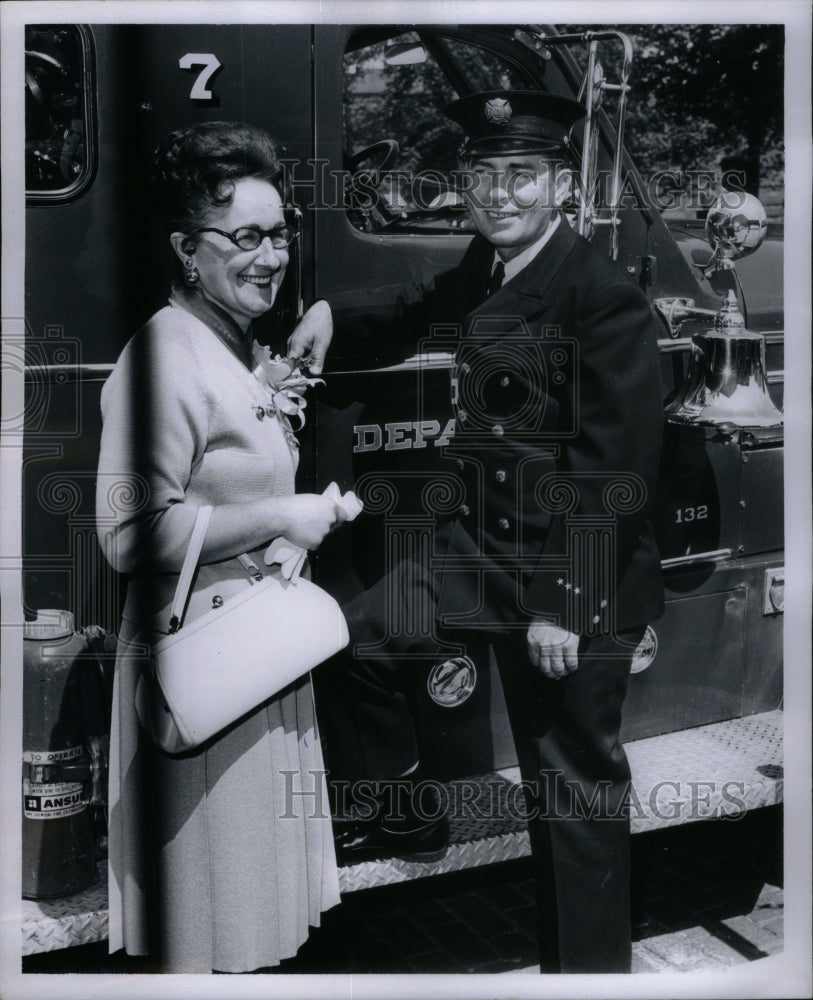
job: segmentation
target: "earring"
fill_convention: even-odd
[[[199,273],[191,257],[187,257],[184,262],[184,266],[185,270],[184,275],[184,282],[190,288],[195,286],[199,280]]]

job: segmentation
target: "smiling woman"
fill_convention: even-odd
[[[292,234],[285,225],[285,193],[277,145],[261,130],[239,123],[211,122],[172,133],[156,152],[153,194],[182,270],[168,303],[128,342],[102,392],[103,426],[97,496],[97,530],[110,563],[129,577],[117,655],[111,738],[109,839],[110,951],[159,955],[164,972],[251,972],[293,956],[326,909],[338,902],[338,883],[329,817],[297,805],[310,795],[323,796],[324,770],[307,674],[194,751],[175,756],[153,745],[152,737],[167,721],[151,715],[151,701],[136,694],[149,686],[148,649],[169,631],[170,607],[199,507],[213,507],[185,616],[186,623],[251,586],[245,556],[262,565],[270,540],[283,536],[295,546],[313,550],[346,515],[332,498],[294,492],[298,448],[266,350],[253,343],[251,322],[272,308],[285,273]],[[314,306],[289,342],[289,354],[311,350],[311,371],[326,350],[331,334],[330,312],[323,302]],[[126,509],[117,501],[123,488],[133,501]]]
[[[175,231],[170,237],[173,248],[186,269],[187,277],[197,275],[195,280],[204,295],[225,310],[244,331],[251,320],[264,314],[273,305],[288,262],[289,235],[285,224],[281,194],[270,182],[258,177],[245,177],[229,183],[232,192],[230,204],[210,212],[207,225],[187,234]]]

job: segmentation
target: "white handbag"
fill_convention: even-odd
[[[171,754],[191,750],[250,712],[304,674],[349,644],[347,624],[338,603],[320,587],[301,577],[290,580],[263,574],[247,555],[239,558],[250,573],[250,586],[186,625],[183,616],[212,508],[200,508],[175,593],[170,618],[170,634],[154,643],[147,669],[151,676],[140,678],[136,693],[136,709],[142,725],[160,747]]]

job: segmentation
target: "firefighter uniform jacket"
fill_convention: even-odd
[[[453,350],[455,358],[452,389],[456,433],[444,451],[455,474],[452,517],[439,521],[432,566],[441,574],[438,618],[445,625],[499,630],[542,616],[580,634],[605,634],[655,620],[664,610],[660,561],[649,520],[660,458],[663,410],[659,385],[656,320],[643,293],[612,263],[562,222],[538,254],[494,294],[485,298],[495,249],[478,235],[472,242],[459,266],[437,278],[416,303],[402,296],[397,328],[410,334],[413,346]]]

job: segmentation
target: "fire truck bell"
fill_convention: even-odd
[[[737,427],[766,427],[783,424],[783,415],[770,398],[765,368],[765,341],[763,335],[746,330],[734,291],[729,289],[727,298],[716,318],[713,328],[692,337],[692,354],[685,382],[679,394],[666,408],[667,418],[672,422],[687,424],[730,425]]]

